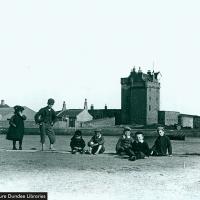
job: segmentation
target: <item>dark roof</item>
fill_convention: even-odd
[[[84,110],[82,109],[70,109],[62,111],[57,111],[57,115],[56,113],[57,117],[65,117],[66,116],[71,117],[75,117]]]
[[[185,114],[181,114],[183,113],[179,114],[179,116],[188,117],[194,117],[196,115]]]
[[[2,105],[0,103],[0,108],[8,108],[10,107],[6,104]]]

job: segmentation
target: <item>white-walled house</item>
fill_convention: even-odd
[[[82,127],[83,123],[89,121],[93,120],[93,116],[88,112],[87,104],[87,100],[85,98],[84,107],[83,109],[66,109],[66,105],[64,101],[62,110],[57,112],[57,117],[58,121],[57,124],[61,124],[62,121],[63,125],[63,128],[65,125],[66,129],[68,127]],[[56,127],[56,124],[55,125]]]

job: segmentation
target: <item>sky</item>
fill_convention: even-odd
[[[94,108],[104,108],[105,103],[110,108],[121,108],[121,91],[120,78],[129,76],[132,67],[141,68],[144,73],[148,70],[160,71],[162,75],[161,80],[161,110],[179,111],[183,113],[200,115],[200,94],[199,90],[200,58],[200,14],[199,10],[200,4],[199,0],[139,0],[75,0],[71,1],[67,0],[17,0],[8,0],[0,2],[0,99],[4,99],[7,104],[11,106],[18,104],[27,106],[36,111],[40,108],[45,106],[48,98],[54,98],[56,102],[54,107],[56,111],[62,108],[62,102],[66,101],[67,108],[83,108],[84,98],[88,99],[88,105],[94,104]]]

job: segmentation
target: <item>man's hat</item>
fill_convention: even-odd
[[[49,106],[50,105],[54,105],[55,101],[55,100],[51,98],[47,100],[49,101],[47,102]]]

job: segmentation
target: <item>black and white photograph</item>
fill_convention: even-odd
[[[199,85],[200,77],[200,11],[200,1],[196,0],[123,0],[5,0],[1,0],[0,5],[0,190],[0,199],[61,200],[131,200],[200,200],[200,99]]]

